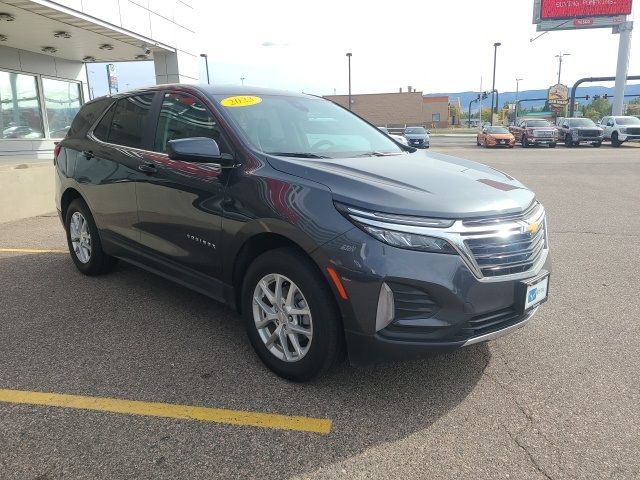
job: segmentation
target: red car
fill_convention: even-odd
[[[510,133],[508,129],[502,126],[486,126],[477,134],[477,146],[494,147],[501,146],[511,148],[514,146],[516,141],[514,136]]]

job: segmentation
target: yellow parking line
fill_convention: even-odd
[[[58,253],[67,253],[67,250],[55,249],[40,249],[18,248],[0,248],[0,253]]]
[[[28,391],[0,389],[0,402],[19,404],[39,405],[126,414],[189,420],[210,422],[284,430],[291,430],[324,434],[331,433],[332,421],[328,419],[315,418],[213,408],[174,404],[116,399],[110,398]]]

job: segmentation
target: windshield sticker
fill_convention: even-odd
[[[222,100],[220,104],[225,107],[242,107],[254,105],[262,102],[262,98],[255,96],[235,96],[231,97],[228,97]]]

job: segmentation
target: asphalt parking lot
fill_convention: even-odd
[[[640,239],[640,145],[546,149],[489,150],[475,147],[474,139],[434,139],[432,150],[477,160],[512,174],[534,190],[547,208],[554,264],[549,299],[531,323],[511,335],[436,358],[356,369],[343,365],[311,384],[293,384],[276,377],[263,367],[250,347],[238,317],[228,309],[200,295],[124,263],[108,277],[88,278],[78,273],[66,253],[61,222],[54,216],[0,224],[0,479],[133,478],[385,478],[635,479],[640,477],[640,300],[637,293]],[[106,398],[137,402],[138,413],[105,411]],[[210,407],[207,419],[184,413],[184,406]],[[152,408],[146,402],[163,403],[165,415],[151,415]],[[79,397],[67,407],[53,405],[70,401],[66,394]],[[42,404],[36,404],[40,392],[51,393]],[[295,428],[320,422],[322,429]]]

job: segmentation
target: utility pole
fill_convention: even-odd
[[[208,63],[208,57],[206,53],[202,53],[199,55],[205,59],[205,63],[207,78],[207,84],[210,84],[209,70]]]
[[[554,56],[559,59],[558,75],[557,84],[561,84],[561,77],[562,67],[563,57],[565,56],[569,56],[572,54],[568,53],[564,53],[560,52],[559,55]]]
[[[350,111],[352,109],[351,96],[351,59],[352,53],[348,52],[350,53],[345,53],[348,58],[348,107]]]
[[[497,52],[497,48],[502,45],[499,41],[494,44],[494,59],[493,72],[492,95],[492,99],[491,122],[492,127],[493,125],[494,116],[497,111],[497,104],[495,96],[495,80],[496,74]]]
[[[633,27],[633,21],[628,21],[614,28],[614,33],[620,34],[615,86],[612,114],[618,116],[623,114],[624,98],[624,92],[627,78],[629,61],[631,44],[631,38]]]
[[[482,98],[483,92],[483,88],[482,90],[483,84],[483,78],[481,75],[480,82],[480,87],[479,94],[480,98],[479,103],[479,125],[477,126],[481,127],[482,125],[482,108],[483,96]]]
[[[514,124],[517,125],[518,121],[518,114],[519,86],[519,82],[524,80],[521,78],[516,78],[516,82],[517,86],[516,91],[515,110],[515,117]]]

